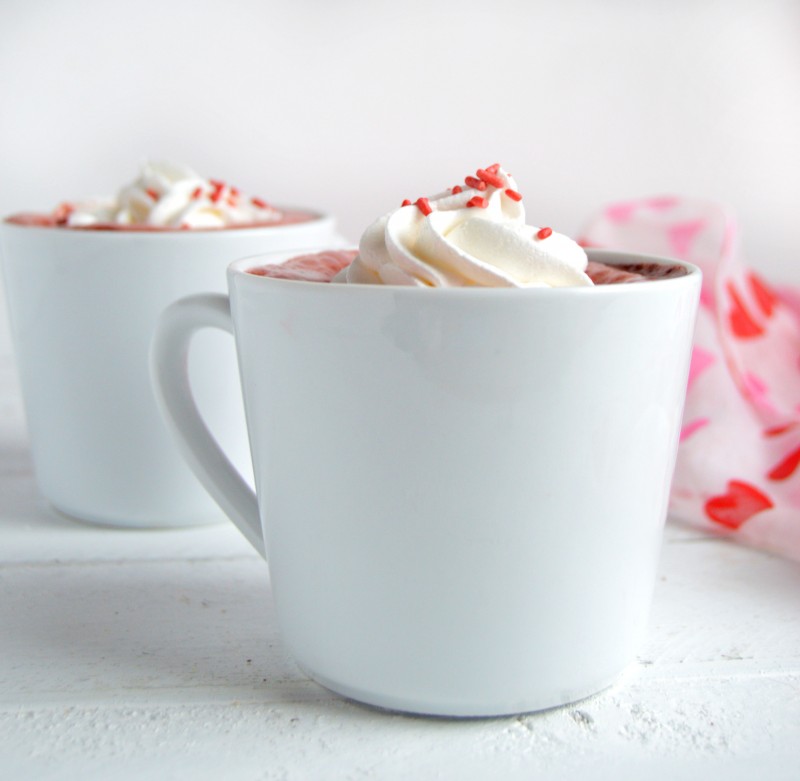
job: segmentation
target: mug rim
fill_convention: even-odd
[[[584,248],[589,259],[613,265],[620,265],[624,263],[655,263],[659,265],[676,265],[685,269],[686,273],[679,276],[646,280],[646,285],[634,283],[584,286],[580,285],[553,287],[527,286],[519,287],[481,286],[446,287],[436,288],[426,286],[381,284],[333,284],[329,282],[286,279],[271,277],[248,273],[250,268],[256,267],[259,261],[279,256],[284,259],[303,254],[330,251],[353,250],[357,251],[358,247],[321,247],[317,246],[264,252],[238,259],[228,265],[227,272],[229,277],[252,280],[254,284],[271,286],[276,285],[310,289],[329,288],[337,290],[390,290],[396,293],[407,294],[414,292],[436,290],[436,295],[519,295],[520,291],[525,291],[525,295],[597,295],[600,290],[604,296],[613,291],[652,289],[656,283],[659,289],[666,284],[682,284],[699,277],[702,281],[702,270],[695,264],[688,261],[661,255],[606,248]],[[620,259],[616,264],[610,261],[615,258]]]
[[[135,226],[127,227],[98,228],[90,226],[45,225],[27,224],[11,221],[14,217],[26,214],[41,214],[37,212],[16,212],[0,219],[0,229],[25,231],[33,234],[84,237],[89,241],[96,240],[100,237],[114,237],[113,241],[129,240],[133,237],[149,240],[163,238],[183,240],[189,237],[217,237],[261,233],[289,233],[325,223],[336,223],[335,215],[314,209],[289,206],[277,206],[276,208],[292,213],[301,213],[308,215],[307,219],[275,224],[268,223],[231,226],[181,229],[182,228],[157,227],[151,228]]]

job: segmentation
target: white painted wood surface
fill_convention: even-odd
[[[0,779],[244,779],[255,781],[305,779],[641,779],[800,779],[800,565],[669,524],[648,636],[636,665],[611,689],[574,705],[528,716],[486,720],[438,720],[385,713],[343,700],[305,679],[282,648],[272,613],[267,567],[229,525],[182,531],[126,531],[89,527],[60,517],[38,498],[31,470],[18,387],[11,358],[0,356]]]

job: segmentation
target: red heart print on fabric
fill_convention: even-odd
[[[757,323],[752,318],[745,307],[743,302],[733,284],[729,281],[727,285],[727,290],[731,300],[731,308],[729,314],[729,321],[731,329],[735,336],[741,339],[746,339],[760,336],[764,333],[764,329]]]
[[[618,224],[626,222],[630,220],[638,205],[636,202],[621,203],[613,204],[606,209],[605,215],[610,222]]]
[[[765,510],[772,508],[774,504],[770,498],[754,486],[738,480],[732,480],[728,482],[727,493],[713,497],[707,501],[704,508],[707,516],[713,521],[731,529],[737,529],[754,515]]]
[[[674,207],[679,204],[679,198],[672,196],[659,196],[644,200],[645,205],[655,210],[667,210]]]
[[[777,297],[764,281],[754,273],[748,274],[748,281],[756,301],[759,307],[766,317],[771,317],[777,302]]]
[[[711,421],[707,418],[698,418],[687,423],[683,426],[680,432],[680,442],[683,442],[699,430],[707,426]]]
[[[713,353],[698,346],[695,346],[692,351],[690,365],[688,381],[688,387],[690,390],[696,379],[707,369],[715,363],[716,359]]]
[[[686,258],[690,250],[696,236],[705,226],[706,222],[703,218],[695,220],[674,224],[667,229],[667,237],[674,253],[680,258]]]
[[[766,437],[777,437],[797,427],[799,424],[792,420],[791,422],[772,427],[764,430],[762,434]]]
[[[791,476],[800,464],[800,447],[790,453],[768,473],[768,479],[775,481],[784,480]]]

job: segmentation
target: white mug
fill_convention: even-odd
[[[2,223],[3,269],[14,344],[22,387],[34,466],[40,492],[57,509],[76,518],[98,523],[136,527],[179,526],[218,522],[224,518],[189,470],[164,427],[152,395],[148,373],[148,351],[156,318],[174,299],[200,291],[225,291],[225,268],[235,258],[264,251],[340,242],[332,217],[316,215],[310,221],[269,227],[200,231],[164,231],[83,230]],[[203,408],[240,463],[249,461],[234,353],[225,337],[207,338],[208,344],[192,360],[192,374]]]
[[[253,545],[268,557],[277,618],[285,644],[308,676],[344,696],[389,709],[446,716],[489,716],[532,711],[571,702],[609,686],[635,657],[650,604],[678,439],[700,283],[699,269],[684,263],[684,276],[631,284],[550,289],[431,289],[286,281],[247,273],[254,266],[287,258],[281,255],[235,262],[228,270],[230,300],[217,294],[191,297],[169,307],[159,322],[151,356],[155,392],[193,470]],[[184,365],[193,334],[207,325],[235,333],[258,498],[235,472],[197,413]],[[660,262],[646,257],[590,250],[590,258],[610,262]]]

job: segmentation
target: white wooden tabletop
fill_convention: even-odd
[[[0,779],[116,779],[334,780],[339,779],[643,779],[800,779],[800,565],[668,523],[648,636],[634,667],[612,688],[577,704],[516,718],[452,720],[402,716],[347,702],[306,679],[283,650],[274,622],[267,567],[229,524],[181,531],[129,531],[91,527],[61,517],[39,498],[33,478],[16,375],[11,356],[0,354]]]

